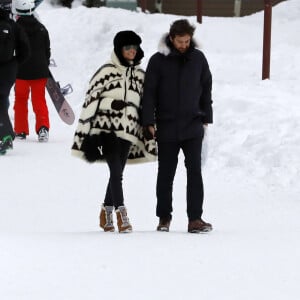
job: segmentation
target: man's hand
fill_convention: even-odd
[[[155,139],[155,129],[153,125],[150,125],[143,127],[143,134],[145,139],[148,140]]]

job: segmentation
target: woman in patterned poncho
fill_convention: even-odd
[[[127,212],[124,202],[122,183],[123,172],[126,162],[141,162],[152,161],[156,159],[156,145],[154,140],[144,140],[139,113],[144,77],[144,71],[138,66],[143,56],[143,52],[140,46],[141,38],[132,31],[121,31],[114,37],[114,49],[111,56],[111,60],[100,68],[91,79],[75,135],[72,150],[72,154],[90,162],[105,161],[108,165],[110,172],[110,176],[103,205],[100,214],[100,227],[107,231],[114,231],[112,215],[113,209],[116,209],[118,232],[132,232],[132,227],[127,216]]]

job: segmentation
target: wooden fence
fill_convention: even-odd
[[[203,11],[203,15],[206,16],[232,17],[236,15],[235,8],[235,0],[202,0]],[[187,16],[196,15],[197,4],[197,0],[162,0],[162,12],[169,14],[185,15]],[[241,6],[240,12],[240,16],[249,15],[259,11],[262,11],[264,7],[264,0],[240,0]],[[146,0],[146,4],[147,10],[153,13],[156,9],[155,2],[157,0]],[[273,5],[274,5],[287,0],[272,0]],[[141,6],[141,0],[138,0],[138,6]]]

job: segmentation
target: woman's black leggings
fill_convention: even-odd
[[[107,163],[110,171],[110,176],[109,181],[107,186],[106,195],[104,201],[104,206],[113,206],[116,208],[124,205],[124,201],[123,190],[122,186],[123,172],[127,159],[131,144],[131,142],[117,138],[117,142],[115,148],[111,152],[106,154],[105,157]]]

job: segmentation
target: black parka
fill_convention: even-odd
[[[9,19],[9,12],[4,10],[0,9],[0,19],[7,21],[12,26],[15,38],[15,53],[14,57],[10,61],[0,64],[0,91],[2,94],[2,85],[5,85],[5,90],[7,83],[10,85],[10,83],[15,81],[17,72],[17,67],[23,63],[29,56],[30,50],[28,38],[20,26],[13,21],[14,20]]]
[[[164,51],[157,52],[150,58],[146,72],[143,97],[142,102],[142,121],[144,126],[157,124],[157,137],[158,141],[163,142],[180,141],[197,137],[203,135],[203,123],[212,123],[212,101],[211,97],[212,79],[208,63],[204,55],[200,50],[196,49],[194,41],[191,42],[191,45],[187,52],[183,54],[175,49],[167,36],[163,41]]]
[[[48,69],[50,57],[50,41],[48,32],[44,25],[39,22],[34,16],[22,16],[16,21],[24,30],[26,32],[30,42],[31,54],[28,60],[18,68],[17,79],[30,80],[50,77],[49,76],[49,69]]]
[[[28,57],[29,53],[29,43],[26,34],[22,30],[13,20],[9,19],[9,12],[5,10],[0,8],[0,20],[9,23],[10,27],[12,28],[14,45],[14,55],[9,61],[5,61],[0,63],[0,139],[7,135],[14,136],[14,132],[9,117],[8,112],[9,100],[8,100],[10,91],[15,81],[16,77],[18,64],[21,64]]]

